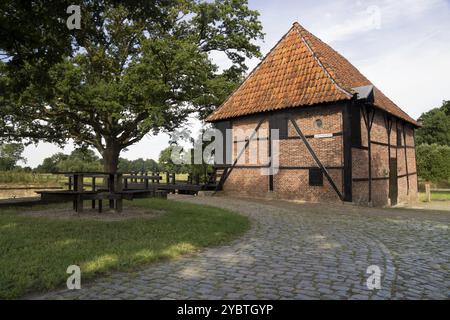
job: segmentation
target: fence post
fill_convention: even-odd
[[[97,191],[96,190],[96,177],[94,176],[92,176],[91,187],[93,192]],[[92,200],[92,209],[95,209],[95,200],[96,199]]]
[[[196,177],[195,181],[196,179],[195,184],[198,185],[200,184],[200,175],[198,174],[197,173]]]
[[[431,188],[429,183],[428,183],[426,184],[425,185],[426,201],[427,202],[431,202]]]
[[[122,178],[122,173],[121,175],[120,173],[115,175],[114,184],[115,182],[114,188],[114,192],[121,192],[123,191]],[[122,212],[123,206],[123,194],[120,194],[116,200],[115,201],[115,207],[114,209],[118,212]]]

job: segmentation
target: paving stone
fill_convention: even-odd
[[[183,198],[182,200],[225,208],[239,212],[252,220],[252,228],[244,236],[224,246],[206,249],[193,256],[187,256],[176,260],[153,264],[133,273],[118,272],[92,282],[75,291],[61,290],[30,298],[41,299],[269,299],[450,299],[448,273],[450,269],[450,215],[432,215],[421,217],[402,216],[398,210],[353,207],[341,205],[298,204],[276,201],[255,201],[222,197],[209,198]],[[370,291],[366,286],[367,268],[371,265],[378,265],[382,273],[381,290]]]

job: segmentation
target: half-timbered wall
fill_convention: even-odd
[[[230,194],[309,201],[313,202],[328,201],[340,201],[339,196],[325,177],[322,186],[313,186],[310,182],[310,169],[319,167],[304,143],[300,138],[289,119],[294,120],[304,135],[320,161],[326,169],[338,190],[346,200],[361,204],[371,203],[375,206],[385,206],[390,204],[390,158],[397,160],[398,203],[409,202],[417,199],[417,180],[414,135],[414,130],[412,126],[376,108],[373,117],[369,140],[368,130],[363,119],[364,112],[356,112],[364,107],[359,104],[344,104],[327,105],[265,113],[231,120],[227,126],[232,127],[234,139],[232,161],[236,156],[260,121],[263,120],[256,138],[249,146],[224,184],[224,191]],[[269,128],[280,129],[283,133],[279,141],[279,171],[271,177],[260,173],[262,169],[269,166]],[[372,170],[369,178],[369,143],[370,149]],[[349,136],[343,123],[352,127]],[[251,158],[258,153],[257,162],[250,162]],[[390,143],[388,139],[388,126],[390,126]],[[349,118],[345,121],[346,111]],[[356,127],[359,120],[360,130]],[[347,134],[348,140],[344,141]]]
[[[288,135],[279,139],[279,172],[272,177],[261,175],[261,168],[268,164],[268,158],[260,157],[258,163],[249,163],[249,154],[257,151],[261,154],[268,154],[268,143],[267,134],[259,135],[258,139],[266,141],[265,145],[255,141],[251,142],[245,153],[245,158],[235,167],[225,183],[224,190],[229,193],[244,195],[256,195],[274,198],[302,200],[315,202],[324,200],[331,201],[340,201],[339,197],[325,178],[323,180],[323,186],[311,186],[309,180],[309,169],[319,167],[288,119],[293,119],[297,124],[305,136],[321,162],[325,166],[340,192],[343,192],[343,181],[342,174],[343,168],[342,105],[328,105],[322,106],[260,115],[232,121],[233,135],[238,142],[234,144],[234,156],[243,145],[240,141],[245,141],[246,137],[238,137],[233,133],[239,130],[250,130],[256,127],[262,116],[266,117],[260,129],[269,130],[269,122],[279,130],[281,125],[286,124]],[[276,117],[275,121],[270,121],[270,117]],[[270,183],[274,188],[270,191]]]
[[[371,138],[369,142],[368,138],[368,130],[361,115],[361,146],[352,148],[352,153],[353,181],[352,185],[353,202],[364,204],[369,203],[369,184],[372,183],[371,201],[374,206],[384,206],[392,204],[389,197],[390,180],[389,182],[390,171],[389,158],[397,160],[397,175],[398,191],[397,203],[403,203],[417,200],[417,180],[414,135],[414,129],[408,124],[394,117],[389,116],[386,112],[376,109],[371,130]],[[369,176],[369,143],[371,148],[372,172],[372,176],[370,180]],[[387,128],[391,121],[390,144],[388,138],[388,132]],[[405,149],[407,157],[405,159]],[[399,141],[402,143],[398,146]]]

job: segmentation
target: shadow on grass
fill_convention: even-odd
[[[158,199],[146,199],[132,202],[134,206],[165,210],[167,213],[156,218],[150,219],[133,218],[112,222],[76,219],[64,220],[41,217],[28,217],[17,214],[17,210],[0,213],[0,298],[16,298],[34,291],[44,291],[63,286],[68,276],[66,270],[69,265],[80,265],[83,280],[90,279],[97,275],[116,270],[130,270],[140,265],[158,260],[174,258],[184,254],[194,252],[203,247],[221,244],[232,239],[249,228],[249,222],[247,218],[222,209]]]

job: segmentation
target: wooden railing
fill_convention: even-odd
[[[434,192],[446,192],[450,193],[450,189],[435,188],[431,188],[431,185],[427,183],[426,185],[425,183],[425,201],[427,202],[431,202],[431,194]]]

